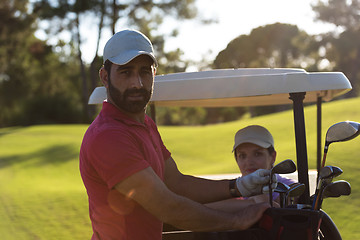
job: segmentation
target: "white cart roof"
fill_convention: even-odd
[[[323,72],[309,73],[301,69],[265,69],[259,68],[255,69],[232,69],[214,70],[198,72],[187,72],[155,76],[154,93],[151,100],[157,106],[194,106],[213,107],[236,106],[259,106],[283,104],[293,104],[289,97],[289,93],[306,92],[304,102],[312,102],[316,101],[318,97],[322,97],[324,101],[328,101],[351,90],[351,84],[344,74],[340,72]],[[90,97],[89,104],[101,104],[106,98],[106,91],[104,87],[97,87]]]

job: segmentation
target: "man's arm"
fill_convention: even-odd
[[[172,192],[168,188],[154,172],[150,167],[149,167],[132,175],[116,185],[115,187],[118,191],[134,200],[145,209],[162,221],[168,223],[181,229],[185,229],[195,231],[214,231],[235,229],[242,230],[251,226],[261,218],[262,214],[269,206],[266,204],[253,205],[238,212],[234,213],[229,213],[208,208],[208,207]]]
[[[165,161],[165,170],[164,181],[167,187],[172,191],[178,194],[186,197],[198,202],[202,203],[206,203],[218,201],[230,198],[232,197],[229,190],[229,180],[213,180],[205,179],[183,174],[179,171],[176,164],[174,160],[170,157],[169,159]]]
[[[267,191],[271,171],[267,169],[259,169],[248,175],[231,180],[212,180],[199,178],[182,174],[177,168],[176,164],[171,157],[165,162],[165,176],[164,181],[168,188],[176,193],[187,197],[195,201],[202,203],[206,203],[218,201],[230,198],[231,197],[237,197],[241,196],[245,197],[249,197],[261,194]],[[273,188],[275,188],[277,183],[276,175],[273,175],[272,184]]]

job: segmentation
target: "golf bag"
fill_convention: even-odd
[[[268,232],[269,239],[274,240],[318,240],[318,234],[322,219],[323,215],[323,212],[306,209],[278,208],[268,208],[265,212],[262,218],[259,223],[259,227],[263,229]]]
[[[249,229],[241,231],[231,231],[215,232],[195,233],[194,234],[194,238],[191,240],[237,240],[241,239],[252,240],[267,240],[269,239],[267,234],[268,234],[266,230],[254,227],[254,228]],[[187,238],[187,240],[189,240],[192,238]]]

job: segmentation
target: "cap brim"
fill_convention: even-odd
[[[250,143],[254,144],[263,148],[268,148],[273,145],[272,144],[267,142],[262,141],[257,139],[244,139],[243,141],[239,142],[235,145],[234,146],[232,151],[234,152],[237,147],[244,143]]]
[[[141,55],[146,55],[150,57],[151,57],[155,64],[155,66],[158,66],[157,61],[154,55],[151,53],[143,51],[137,51],[133,50],[135,51],[129,51],[125,54],[121,54],[121,55],[109,58],[108,60],[115,64],[120,65],[124,65],[128,63],[134,59],[135,58]]]

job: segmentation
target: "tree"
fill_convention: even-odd
[[[38,123],[61,122],[76,122],[78,110],[76,102],[76,97],[71,90],[78,87],[72,85],[68,80],[75,76],[72,67],[74,65],[71,57],[66,57],[66,63],[59,60],[61,56],[54,54],[51,47],[44,42],[34,37],[34,33],[36,28],[36,16],[31,13],[27,1],[19,1],[5,0],[0,2],[0,112],[0,127],[16,125],[25,125]]]
[[[314,68],[319,60],[317,54],[317,45],[314,37],[308,35],[304,32],[299,30],[297,26],[288,24],[277,23],[263,26],[253,29],[249,35],[241,35],[230,42],[225,49],[218,54],[213,63],[213,68],[310,68]],[[254,116],[269,113],[276,111],[287,109],[287,106],[271,106],[269,107],[261,107],[249,108],[251,115]]]
[[[3,126],[14,118],[14,112],[20,112],[20,103],[27,93],[28,83],[20,80],[26,75],[26,72],[22,65],[23,61],[26,57],[26,49],[29,44],[22,40],[27,38],[32,35],[31,24],[34,20],[31,16],[26,13],[26,8],[23,4],[16,1],[1,1],[0,6],[0,86],[0,126]],[[16,98],[12,97],[14,96],[19,96]]]
[[[354,89],[347,96],[356,96],[359,94],[360,84],[360,68],[359,70],[360,62],[360,0],[329,0],[327,1],[317,1],[312,7],[317,14],[316,18],[321,21],[331,23],[338,27],[336,31],[323,35],[323,42],[322,46],[325,51],[326,57],[334,67],[333,70],[344,72],[351,82]]]
[[[269,25],[263,26],[253,29],[249,35],[242,35],[232,40],[224,50],[219,53],[214,62],[214,68],[234,68],[269,67],[273,68],[294,67],[299,67],[300,62],[294,61],[299,58],[301,55],[296,39],[304,34],[294,25],[276,23]]]
[[[179,19],[185,19],[194,18],[197,12],[194,3],[195,0],[162,0],[156,1],[144,0],[128,1],[108,0],[60,0],[56,1],[38,0],[33,3],[34,7],[34,13],[38,14],[43,20],[47,20],[53,22],[49,26],[49,34],[58,34],[64,31],[71,33],[71,40],[67,45],[73,44],[78,59],[82,82],[82,101],[84,113],[84,121],[89,121],[90,119],[87,101],[90,93],[96,85],[97,71],[101,65],[101,61],[98,55],[99,43],[104,30],[109,29],[114,33],[117,25],[120,21],[126,26],[140,30],[152,40],[158,59],[162,63],[158,71],[160,73],[185,70],[187,64],[179,64],[178,60],[182,52],[178,49],[174,51],[165,53],[164,48],[164,40],[166,36],[160,34],[157,29],[163,22],[166,17],[171,17]],[[81,45],[84,37],[80,31],[81,21],[88,18],[97,19],[98,24],[97,45],[94,49],[94,58],[90,66],[90,71],[86,75],[84,62],[82,58]],[[172,31],[169,36],[177,35],[177,31]],[[88,76],[90,76],[91,82],[91,89],[88,88],[89,83]]]

